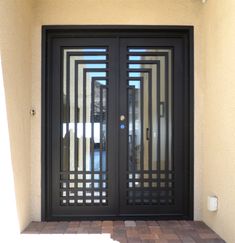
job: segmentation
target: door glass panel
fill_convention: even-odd
[[[155,204],[171,204],[175,202],[172,200],[174,180],[174,168],[172,162],[172,90],[172,82],[171,65],[172,53],[171,49],[145,48],[129,48],[127,53],[128,59],[128,128],[128,167],[127,200],[128,204],[138,204],[142,205]]]
[[[108,61],[107,48],[97,48],[74,48],[64,49],[63,56],[63,89],[62,93],[63,97],[61,117],[61,148],[61,161],[60,165],[61,177],[61,205],[67,206],[78,205],[76,206],[95,205],[108,205],[107,194],[108,185],[107,187],[108,174],[107,167],[107,107],[108,85]]]
[[[129,118],[129,137],[128,141],[129,151],[129,171],[141,170],[140,169],[140,165],[142,152],[141,150],[142,144],[141,146],[142,138],[141,130],[142,122],[142,112],[141,114],[142,106],[142,96],[143,98],[142,90],[143,92],[142,82],[139,80],[133,80],[129,81],[129,92],[128,96],[129,112],[128,116]]]

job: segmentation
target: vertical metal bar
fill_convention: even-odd
[[[132,145],[132,149],[133,163],[133,170],[135,173],[136,169],[136,163],[135,154],[136,156],[135,151],[135,86],[133,86],[132,89],[132,122],[133,126],[132,124],[133,133],[132,131],[133,137],[132,141],[133,141]]]
[[[102,188],[103,190],[102,185],[103,187],[102,183],[102,179],[103,165],[102,163],[103,163],[102,155],[103,149],[102,139],[103,137],[102,124],[103,126],[103,97],[102,86],[101,83],[99,87],[100,89],[100,118],[100,171],[99,175],[100,173],[100,178],[99,182],[100,186],[99,190],[100,192],[100,199],[102,204]]]
[[[74,173],[75,161],[75,137],[74,139],[75,133],[75,119],[74,115],[75,115],[74,111],[75,99],[75,75],[74,75],[76,63],[75,60],[71,60],[73,61],[72,65],[73,69],[71,67],[71,63],[70,66],[70,105],[70,110],[69,108],[70,115],[70,126],[70,146],[69,150],[70,156],[69,171],[73,171]]]
[[[78,125],[80,122],[79,123],[80,119],[80,108],[78,108],[77,121],[78,121],[77,125],[78,127]],[[77,140],[77,148],[80,148],[80,142],[78,137]],[[79,162],[80,157],[79,154],[80,156],[79,151],[78,149],[77,156],[77,161]],[[78,170],[79,164],[77,164],[77,172]]]
[[[85,189],[86,187],[86,177],[85,179],[86,173],[86,126],[85,128],[86,124],[86,72],[84,68],[83,71],[83,103],[82,101],[83,107],[83,203],[85,203],[86,196],[85,198],[86,191]]]
[[[69,58],[67,59],[66,70],[66,80],[67,78],[66,84],[67,90],[66,103],[67,115],[66,132],[67,148],[67,158],[66,171],[70,171],[69,170],[70,164],[70,133],[69,129],[70,117],[70,57],[68,54]],[[66,205],[69,205],[69,180],[66,183]],[[69,172],[67,174],[67,178],[65,179],[69,179],[69,173]]]
[[[102,163],[106,162],[105,163],[105,167],[106,169],[104,174],[105,176],[106,190],[108,186],[107,183],[107,173],[108,169],[107,158],[106,160],[107,156],[107,147],[106,138],[107,134],[106,130],[107,126],[107,110],[106,106],[107,102],[107,88],[106,84],[105,87],[103,84],[102,88],[102,92],[104,92],[103,94],[103,98],[104,104],[103,102],[104,115],[104,119],[103,119],[105,122],[105,146],[106,147],[102,146]],[[103,158],[103,153],[105,150],[105,161]],[[102,142],[103,144],[103,139]],[[103,177],[103,174],[102,175]]]
[[[103,110],[105,111],[103,115],[103,118],[102,123],[103,125],[103,121],[107,122],[107,106],[106,108],[107,100],[107,87],[106,85],[102,85],[101,90],[102,88],[103,97],[103,101],[102,99],[103,105]],[[102,146],[102,151],[106,151],[107,153],[107,147],[106,138],[107,134],[105,131],[105,146],[106,147]],[[108,164],[105,164],[106,172],[108,171]],[[106,132],[107,124],[106,122],[105,130]],[[104,161],[107,162],[107,160]],[[103,139],[102,142],[103,144]],[[103,133],[103,130],[102,131]],[[103,157],[103,154],[102,155]]]
[[[148,89],[149,89],[148,92],[149,96],[148,101],[149,125],[149,135],[150,133],[148,144],[149,142],[149,153],[148,157],[149,161],[149,165],[148,167],[150,174],[149,172],[150,179],[149,183],[153,182],[152,181],[152,72],[150,71],[148,71],[149,82]],[[149,193],[149,203],[153,202],[152,201],[152,193]],[[150,188],[149,186],[148,190]]]
[[[159,204],[160,202],[160,179],[161,171],[160,173],[161,168],[160,163],[161,165],[160,159],[161,159],[160,142],[160,65],[158,62],[157,67],[157,101],[157,128],[158,132],[157,137],[157,180],[158,196]]]
[[[132,177],[133,185],[132,183],[133,189],[133,199],[134,205],[136,202],[136,197],[135,182],[136,178],[135,177],[135,130],[134,132],[135,127],[134,122],[135,124],[135,102],[134,104],[135,98],[135,86],[129,86],[129,90],[131,94],[130,97],[132,98],[131,103],[132,115],[131,119],[132,119],[132,151],[132,164],[131,168],[132,172]],[[129,128],[128,131],[129,133]]]
[[[130,179],[129,176],[131,170],[130,163],[130,142],[132,141],[132,137],[130,141],[129,127],[129,123],[130,117],[129,119],[130,110],[129,101],[130,91],[129,84],[128,82],[126,86],[127,90],[127,114],[126,121],[127,137],[127,158],[125,174],[126,172],[128,173],[124,176],[127,177],[127,188],[129,188]],[[129,200],[130,195],[130,191],[126,192],[127,193],[127,197]],[[126,77],[127,79],[127,83],[128,81],[128,77]]]
[[[166,188],[168,189],[166,195],[166,200],[167,204],[169,202],[168,198],[169,194],[169,156],[168,151],[169,153],[169,146],[168,148],[169,142],[169,128],[168,124],[169,120],[169,101],[168,103],[169,95],[169,73],[168,52],[165,56],[165,116],[166,122],[165,120],[166,126],[166,133],[165,150],[165,162],[166,160],[165,169],[165,178]]]
[[[69,130],[70,116],[70,69],[69,71],[70,65],[70,55],[68,59],[67,57],[66,70],[66,85],[67,89],[66,96],[66,119],[66,135],[65,135],[67,143],[67,158],[66,171],[69,171],[70,155],[69,148],[70,150],[70,134]]]
[[[74,149],[75,153],[75,168],[74,170],[75,172],[74,177],[75,175],[74,181],[75,179],[75,188],[77,187],[78,177],[77,179],[78,163],[78,141],[77,134],[78,116],[78,103],[77,105],[78,97],[78,65],[75,61],[75,93],[74,106],[75,112],[74,110],[75,116],[75,120],[74,118],[75,126],[75,134],[74,138],[75,150]],[[77,193],[75,192],[74,191],[75,195],[75,199],[77,202]]]
[[[61,95],[60,96],[60,108],[61,112],[60,117],[60,134],[62,134],[62,135],[60,139],[60,164],[58,173],[59,177],[59,186],[60,190],[59,193],[59,198],[60,204],[61,206],[61,201],[65,199],[65,198],[63,195],[63,194],[65,190],[61,189],[61,181],[63,181],[64,177],[64,173],[60,173],[63,171],[64,171],[64,157],[63,159],[64,152],[64,148],[66,140],[63,137],[63,125],[65,120],[66,122],[65,114],[64,95],[64,90],[65,92],[64,86],[64,82],[66,82],[66,65],[67,55],[65,58],[65,50],[63,50],[63,52],[61,60],[61,67],[63,67],[62,72],[63,79],[62,88],[62,93],[60,90]],[[61,52],[62,54],[62,49]]]
[[[134,189],[135,177],[133,167],[133,124],[132,127],[132,133],[130,136],[130,120],[134,121],[133,120],[133,115],[130,118],[130,113],[133,114],[133,112],[133,107],[132,102],[130,107],[130,103],[132,94],[133,87],[129,85],[129,81],[127,76],[127,86],[126,84],[127,92],[127,109],[128,109],[127,113],[128,115],[126,119],[127,125],[126,124],[127,134],[127,142],[128,140],[127,147],[127,154],[128,156],[126,168],[127,173],[128,189],[129,187],[129,183],[132,183],[132,187],[131,189],[133,194],[132,195],[133,204],[135,202],[134,199],[135,192]],[[130,172],[132,177],[130,178],[129,179]],[[128,197],[129,199],[129,195],[130,191],[128,191]],[[131,108],[131,113],[130,111]],[[130,147],[131,145],[131,149]]]
[[[60,66],[63,66],[63,76],[62,93],[60,101],[60,106],[62,110],[62,115],[61,119],[62,123],[60,123],[61,134],[63,135],[64,131],[64,123],[68,122],[67,121],[66,109],[67,105],[66,100],[64,105],[64,90],[66,94],[67,97],[67,89],[65,91],[64,87],[64,83],[68,82],[67,81],[67,75],[66,71],[67,63],[67,54],[64,48],[63,53],[63,65]],[[64,155],[66,155],[64,149],[67,144],[66,137],[61,136],[61,145],[62,149],[60,151],[61,156],[60,167],[60,172],[65,170],[65,160]],[[63,174],[60,174],[60,179],[63,179]],[[66,87],[67,88],[67,84]]]
[[[126,171],[128,171],[128,179],[129,177],[129,173],[131,170],[130,161],[129,163],[130,159],[130,141],[132,145],[132,138],[130,134],[129,133],[130,125],[129,127],[130,116],[129,118],[130,110],[129,100],[130,94],[130,90],[131,90],[129,86],[127,84],[127,106],[128,110],[127,112],[128,116],[126,118],[127,125],[126,126],[128,133],[127,131],[128,135],[128,140],[127,138],[128,143],[127,147],[128,153],[127,151],[128,157],[128,159],[126,167]]]
[[[78,116],[78,106],[77,102],[78,98],[78,63],[77,65],[75,61],[75,103],[74,101],[75,105],[74,104],[75,112],[74,110],[75,114],[75,136],[74,140],[75,138],[74,144],[75,142],[75,171],[77,171],[78,163],[78,150],[77,143],[78,141],[77,136],[77,132]]]
[[[143,123],[144,115],[143,106],[144,102],[143,97],[144,99],[143,94],[144,96],[143,87],[143,80],[142,78],[140,82],[141,92],[141,119],[140,117],[141,123],[141,161],[140,165],[141,177],[141,187],[143,187],[144,183],[144,145],[143,140],[144,142],[143,133],[144,135],[143,128],[144,130]],[[143,192],[141,192],[141,202],[142,204],[144,200]]]
[[[132,92],[132,137],[133,135],[132,142],[132,159],[133,165],[132,165],[133,181],[133,192],[134,192],[133,196],[133,200],[136,205],[136,193],[137,193],[135,189],[136,177],[136,167],[135,150],[135,86],[133,86],[131,90]]]
[[[64,149],[66,142],[65,136],[64,138],[63,136],[64,124],[66,121],[66,111],[65,106],[66,108],[67,104],[64,104],[64,90],[65,92],[64,86],[64,82],[68,81],[66,79],[67,72],[66,74],[66,68],[67,54],[64,48],[63,53],[63,65],[60,65],[63,67],[62,74],[63,72],[63,76],[62,93],[60,100],[60,106],[62,111],[61,114],[62,114],[60,126],[61,134],[62,134],[60,142],[61,144],[60,154],[61,158],[60,163],[60,172],[63,171],[64,171],[64,162],[65,164],[64,155]],[[60,174],[60,180],[63,179],[63,174]],[[67,89],[67,84],[66,87]],[[67,91],[66,94],[67,96]],[[61,62],[62,64],[62,61]]]
[[[92,204],[94,204],[94,113],[95,91],[94,86],[95,88],[95,81],[92,77],[91,86],[91,136],[90,147],[90,151],[91,157],[90,155],[91,161],[91,181],[92,187],[91,185],[92,190],[91,195]]]
[[[150,134],[149,139],[149,167],[148,167],[151,174],[152,174],[152,75],[151,71],[148,71],[148,75],[149,79],[148,78],[149,83],[148,88],[149,89],[148,92],[149,97],[148,100],[148,111],[149,115],[148,113],[149,119],[149,136]]]

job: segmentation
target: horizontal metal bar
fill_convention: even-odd
[[[108,81],[110,79],[107,77],[93,77],[92,79],[96,80],[94,81],[100,80],[104,80]]]
[[[138,199],[146,200],[150,200],[163,199],[167,199],[165,200],[171,199],[175,199],[175,198],[174,196],[162,195],[164,196],[159,195],[155,196],[150,195],[145,197],[142,199],[141,196],[142,195],[137,195],[133,196],[135,195],[131,196],[133,195],[128,195],[128,199],[133,199],[134,197]]]
[[[128,77],[127,80],[131,80],[130,81],[132,80],[137,81],[143,81],[143,77]]]
[[[104,180],[100,179],[92,179],[94,180],[88,179],[61,179],[60,182],[63,183],[63,182],[66,183],[76,183],[74,182],[81,183],[93,183],[91,182],[99,183],[106,182],[109,180],[107,179]]]
[[[169,52],[128,52],[128,54],[126,55],[131,56],[162,56],[169,55]]]
[[[153,70],[149,68],[141,68],[139,69],[127,69],[127,72],[150,72]]]
[[[126,62],[129,64],[143,64],[156,65],[160,63],[160,60],[130,60]]]
[[[107,60],[75,60],[76,63],[83,64],[107,64],[110,62]]]
[[[86,72],[108,72],[111,70],[108,68],[84,68],[83,70]]]
[[[129,179],[128,177],[127,181],[130,182],[149,182],[156,183],[156,179],[158,178],[147,178],[149,179],[143,178],[139,178],[137,179],[133,178]],[[162,182],[166,182],[173,183],[176,181],[173,179],[161,178],[157,181]]]
[[[84,52],[86,51],[82,52],[77,52],[73,51],[71,52],[67,52],[68,55],[75,56],[104,56],[109,54],[109,52]],[[69,47],[68,49],[70,49]],[[65,48],[64,50],[66,50]]]
[[[81,187],[83,188],[60,188],[58,189],[62,192],[64,191],[69,192],[67,191],[76,192],[81,191],[85,192],[83,191],[90,192],[95,192],[93,191],[104,192],[104,191],[107,192],[110,190],[107,188],[87,188]]]
[[[97,171],[90,172],[88,171],[82,172],[84,171],[60,171],[61,176],[62,175],[66,174],[67,175],[81,175],[85,173],[86,174],[90,174],[94,173],[95,174],[99,174],[99,171],[95,172]],[[103,172],[103,174],[106,174],[107,176],[108,172],[107,170],[107,172]]]
[[[91,198],[98,199],[107,199],[108,197],[109,196],[105,196],[99,195],[101,196],[92,195],[94,196],[90,195],[85,195],[85,199],[93,199]],[[84,195],[76,195],[72,196],[74,195],[69,195],[67,200],[76,198],[79,199],[83,199],[84,197]],[[65,196],[61,196],[59,197],[66,200]],[[67,198],[67,195],[66,196]]]
[[[150,170],[152,171],[148,170],[144,170],[140,171],[141,170],[135,170],[135,174],[139,174],[143,172],[143,173],[148,174],[155,174],[159,172],[161,174],[165,174],[166,172],[166,170]],[[170,171],[166,173],[172,174],[176,173],[174,172],[176,171]],[[128,174],[132,174],[134,172],[127,172],[129,171],[125,172]]]
[[[158,192],[167,191],[165,192],[173,191],[174,188],[170,187],[172,188],[166,187],[162,188],[158,187],[138,187],[133,188],[126,188],[126,192],[127,190],[128,192],[131,191],[133,192],[138,191],[142,192],[151,191]]]

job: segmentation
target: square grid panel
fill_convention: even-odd
[[[108,205],[108,192],[107,188],[108,178],[107,173],[93,173],[93,177],[90,172],[78,172],[74,173],[61,173],[60,188],[60,206],[87,205]]]

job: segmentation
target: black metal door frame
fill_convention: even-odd
[[[42,220],[57,220],[64,219],[73,220],[78,218],[68,217],[56,217],[52,215],[52,207],[50,198],[52,197],[51,184],[52,166],[51,168],[52,144],[50,134],[52,128],[51,119],[51,78],[50,70],[52,63],[48,62],[50,54],[52,39],[58,37],[107,37],[118,38],[122,37],[129,38],[153,37],[160,38],[168,37],[181,39],[184,44],[184,95],[185,125],[184,150],[184,187],[183,189],[185,197],[184,204],[184,212],[180,215],[167,214],[161,215],[162,214],[153,215],[154,218],[161,219],[193,219],[193,207],[194,155],[194,86],[193,53],[193,26],[42,26],[42,94],[41,105],[42,109],[41,128],[41,162],[41,210]],[[114,219],[121,218],[128,218],[147,217],[144,215],[130,215],[124,214],[118,217],[116,216],[97,216],[92,218],[110,218]],[[117,127],[119,125],[118,116],[115,122]],[[115,157],[119,157],[118,153]]]

